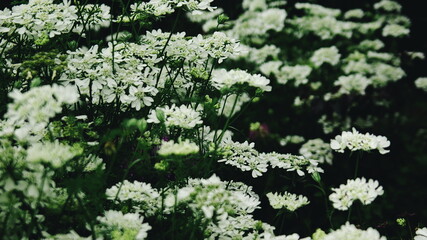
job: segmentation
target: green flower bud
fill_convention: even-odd
[[[319,230],[318,228],[314,234],[313,232],[312,239],[315,240],[323,240],[325,238],[326,234],[323,230],[319,228]]]

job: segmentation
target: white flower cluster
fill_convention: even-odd
[[[272,239],[274,235],[274,227],[266,223],[253,219],[253,215],[242,215],[235,217],[228,217],[219,221],[218,224],[212,224],[208,226],[207,233],[208,237],[204,238],[208,240],[225,239],[239,239],[243,240],[264,239]]]
[[[373,64],[372,67],[374,67],[375,71],[374,75],[371,77],[372,85],[375,87],[380,87],[385,86],[388,82],[392,81],[396,81],[402,78],[406,75],[402,68],[383,63],[379,63]]]
[[[156,109],[151,110],[147,120],[148,123],[152,123],[157,124],[164,123],[167,128],[174,127],[178,127],[186,129],[193,129],[195,126],[203,123],[199,112],[185,105],[177,106],[174,104],[170,106],[161,107],[157,107]]]
[[[156,189],[152,188],[151,184],[137,181],[131,182],[125,180],[121,183],[119,183],[107,189],[106,192],[107,199],[113,201],[117,201],[122,203],[127,202],[132,202],[133,208],[138,211],[142,211],[146,216],[152,216],[158,210],[159,206],[159,201],[161,205],[160,195]]]
[[[281,168],[287,171],[295,171],[300,176],[305,176],[306,172],[310,174],[313,173],[323,173],[323,169],[318,166],[319,162],[315,160],[304,158],[306,157],[289,154],[282,154],[273,152],[271,153],[262,154],[261,157],[268,161],[273,168]]]
[[[381,237],[381,236],[378,231],[372,228],[369,228],[366,230],[357,229],[355,226],[347,222],[345,225],[341,226],[341,228],[330,233],[325,236],[322,240],[386,240],[386,237]]]
[[[289,80],[293,80],[294,82],[294,86],[297,87],[308,83],[308,77],[311,73],[313,69],[309,66],[303,65],[296,65],[294,66],[284,66],[278,71],[275,74],[277,78],[277,82],[281,84],[286,84]]]
[[[362,9],[354,9],[350,10],[346,12],[345,11],[344,18],[347,19],[360,19],[364,17],[364,13]]]
[[[370,79],[369,79],[364,76],[360,74],[351,74],[353,75],[344,76],[340,76],[337,81],[333,82],[335,86],[339,86],[338,94],[346,94],[357,93],[361,95],[365,95],[365,89],[369,86],[371,82]]]
[[[0,135],[13,134],[19,141],[25,141],[36,142],[43,137],[50,119],[62,111],[62,106],[66,104],[72,104],[77,102],[78,98],[78,94],[76,88],[71,86],[66,87],[55,85],[50,86],[43,86],[31,89],[30,91],[23,93],[15,89],[15,90],[8,94],[14,101],[8,105],[8,110],[5,116],[6,119],[0,131]]]
[[[6,9],[0,12],[0,32],[11,34],[15,32],[15,31],[22,36],[25,36],[31,39],[37,40],[41,43],[43,39],[48,39],[60,34],[70,32],[78,18],[77,13],[77,9],[75,6],[71,6],[69,0],[59,4],[54,4],[52,0],[30,0],[28,4],[23,4],[13,7],[12,10]]]
[[[323,63],[328,63],[332,65],[337,65],[340,59],[341,55],[338,49],[334,46],[326,48],[321,48],[315,51],[310,59],[310,60],[316,67],[320,67]]]
[[[87,50],[83,49],[79,49],[74,52],[69,52],[68,61],[68,67],[61,77],[65,84],[73,85],[74,83],[78,88],[80,93],[85,96],[86,101],[90,101],[94,104],[108,103],[112,103],[117,100],[125,106],[130,106],[138,110],[145,106],[150,106],[153,101],[153,97],[158,93],[158,89],[154,87],[156,82],[155,77],[158,68],[150,69],[137,58],[125,44],[121,43],[114,46],[110,43],[108,47],[98,51],[98,46],[96,45]],[[149,59],[152,55],[147,55],[144,57]]]
[[[89,240],[92,238],[90,237],[81,237],[78,233],[73,230],[72,229],[69,233],[63,234],[57,234],[53,235],[46,233],[44,233],[44,240],[71,240],[69,239],[76,240]]]
[[[324,7],[320,5],[307,3],[296,3],[295,6],[296,9],[302,9],[311,15],[322,16],[326,17],[327,16],[337,17],[338,16],[341,14],[341,11],[337,9],[333,9]]]
[[[271,240],[313,240],[309,237],[303,238],[299,238],[301,237],[297,234],[295,233],[293,234],[285,236],[287,235],[285,235],[277,236],[272,238]]]
[[[329,196],[329,200],[333,202],[334,208],[345,211],[348,210],[355,200],[360,200],[363,205],[367,205],[373,202],[377,196],[383,195],[384,192],[382,186],[381,187],[377,181],[370,179],[368,181],[364,178],[357,178],[355,179],[349,179],[345,185],[341,184],[339,188],[333,188],[333,193]]]
[[[268,198],[270,205],[275,209],[280,209],[284,208],[288,210],[293,212],[294,211],[301,207],[310,204],[306,196],[293,194],[288,192],[284,192],[283,194],[275,193],[267,193],[266,195]]]
[[[427,92],[427,77],[421,77],[417,79],[416,78],[415,85],[416,87],[421,89]]]
[[[383,47],[384,44],[380,41],[365,41],[361,46],[361,51],[367,51],[367,53],[363,53],[356,51],[347,56],[344,60],[344,64],[342,69],[346,75],[338,78],[334,85],[341,86],[337,94],[338,95],[353,93],[364,94],[367,87],[372,86],[376,88],[385,86],[390,82],[397,81],[405,76],[405,72],[400,67],[396,67],[400,64],[400,59],[396,56],[390,53],[370,51],[373,50],[377,50]]]
[[[385,37],[389,36],[396,37],[403,37],[409,35],[410,31],[409,29],[404,26],[396,24],[388,24],[383,28],[382,35]]]
[[[152,228],[148,223],[143,223],[143,217],[138,214],[134,213],[130,213],[124,214],[122,212],[111,210],[105,212],[103,216],[98,217],[97,219],[100,223],[98,227],[98,231],[104,234],[111,235],[114,233],[116,238],[120,239],[123,236],[132,236],[132,239],[138,240],[142,240],[147,238],[148,234],[147,232]],[[117,233],[120,232],[120,235]]]
[[[392,11],[399,12],[400,12],[402,8],[402,7],[399,3],[395,1],[385,0],[381,0],[381,1],[375,4],[374,3],[374,8],[378,10],[380,10],[378,9],[384,10],[388,12],[394,12]]]
[[[41,162],[50,164],[54,168],[58,168],[62,166],[69,160],[70,160],[80,153],[69,146],[61,143],[57,139],[55,142],[35,143],[31,145],[27,151],[27,156],[26,160],[29,162]]]
[[[180,188],[176,194],[172,192],[166,196],[165,203],[166,207],[171,207],[177,204],[186,204],[195,214],[202,212],[208,220],[215,215],[219,219],[224,218],[228,215],[234,216],[243,214],[250,214],[260,206],[259,196],[252,191],[245,192],[250,188],[242,183],[238,183],[235,187],[232,186],[227,189],[227,182],[223,182],[220,178],[214,175],[207,179],[189,179],[188,185],[182,188]]]
[[[427,228],[425,227],[423,228],[417,229],[416,233],[416,237],[415,235],[414,240],[427,240]]]
[[[261,11],[248,11],[243,14],[234,22],[234,26],[229,32],[234,35],[240,39],[253,38],[252,41],[258,42],[267,36],[268,31],[272,31],[279,32],[284,28],[285,21],[287,14],[285,10],[276,8],[271,8]]]
[[[239,45],[241,51],[240,55],[231,56],[230,58],[233,59],[237,59],[242,60],[260,65],[264,63],[269,58],[277,58],[279,53],[280,53],[280,49],[274,45],[264,45],[264,46],[260,48],[256,48],[252,47],[242,44]]]
[[[232,70],[228,71],[224,69],[217,69],[213,71],[211,80],[214,87],[220,90],[224,89],[228,89],[233,87],[237,85],[246,84],[252,87],[258,88],[264,91],[271,91],[271,86],[269,86],[270,80],[258,74],[250,74],[243,70]]]
[[[259,153],[254,148],[254,143],[249,143],[246,141],[243,143],[229,141],[222,144],[222,149],[224,158],[217,162],[225,162],[225,164],[228,164],[238,168],[243,171],[252,171],[252,177],[256,178],[256,177],[260,176],[265,172],[267,172],[268,162],[264,159],[259,157]]]
[[[70,1],[66,0],[56,5],[53,0],[30,0],[27,4],[23,4],[13,7],[12,10],[6,9],[0,12],[0,32],[10,34],[18,33],[21,36],[25,36],[26,39],[35,40],[35,44],[42,45],[47,43],[49,39],[59,35],[73,31],[79,33],[83,30],[83,24],[97,28],[101,26],[108,26],[110,18],[109,12],[110,8],[105,5],[89,5],[83,10],[82,17],[85,23],[80,22],[77,7],[71,5]]]
[[[260,153],[254,149],[254,143],[250,143],[246,142],[242,143],[234,142],[229,140],[222,143],[221,146],[222,154],[224,158],[218,161],[236,167],[243,171],[252,171],[252,177],[256,178],[266,172],[267,172],[267,168],[270,164],[274,168],[278,167],[286,170],[287,171],[296,171],[299,176],[305,176],[305,171],[309,173],[324,172],[321,168],[317,166],[319,162],[315,160],[307,159],[301,156],[297,156],[289,154],[269,153]]]
[[[135,3],[131,5],[131,9],[132,13],[131,18],[134,18],[143,13],[153,15],[157,17],[169,14],[175,12],[175,8],[183,8],[188,11],[201,10],[206,10],[213,11],[215,7],[209,6],[213,0],[151,0],[146,2]]]
[[[264,239],[270,239],[273,235],[274,227],[260,221],[254,220],[251,214],[255,209],[259,208],[260,201],[258,195],[254,193],[251,187],[239,182],[225,182],[220,180],[217,176],[213,175],[208,179],[188,179],[188,185],[178,189],[168,191],[164,200],[165,213],[168,214],[174,211],[178,211],[189,209],[197,217],[203,216],[206,220],[210,220],[206,234],[206,239],[254,239],[255,236]]]
[[[330,145],[333,150],[343,153],[345,149],[349,149],[351,151],[356,151],[360,150],[364,151],[368,151],[376,149],[378,150],[380,154],[385,154],[389,152],[389,150],[384,149],[390,146],[390,141],[386,137],[382,136],[376,136],[368,133],[364,134],[359,133],[354,127],[352,132],[346,131],[342,132],[342,134],[335,137],[335,139],[332,139]]]
[[[301,38],[304,35],[310,33],[315,35],[319,37],[323,40],[333,39],[336,36],[341,36],[346,38],[350,38],[353,34],[353,29],[357,28],[356,23],[347,21],[341,21],[336,18],[341,14],[341,11],[337,9],[326,8],[319,5],[314,4],[302,3],[296,3],[295,7],[303,10],[308,14],[301,17],[294,18],[286,21],[299,30],[295,31],[291,34],[294,34],[297,38]]]
[[[179,156],[185,156],[198,153],[199,149],[198,145],[192,142],[189,142],[191,141],[187,139],[184,141],[180,141],[176,144],[173,140],[167,141],[162,141],[162,143],[157,153],[161,156],[165,157],[166,156],[174,156],[172,155]]]
[[[326,143],[321,139],[319,138],[315,138],[317,139],[312,139],[303,144],[299,150],[299,154],[308,159],[313,159],[318,161],[321,163],[325,163],[332,164],[333,155],[330,146],[330,144]]]
[[[200,34],[195,38],[191,41],[193,42],[207,53],[211,57],[218,60],[219,64],[220,63],[227,58],[234,56],[239,55],[240,51],[239,44],[237,40],[228,36],[222,32],[214,32],[210,37],[204,38]],[[196,54],[200,54],[200,52],[193,52]]]

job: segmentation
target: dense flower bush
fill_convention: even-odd
[[[80,1],[30,0],[14,2],[0,12],[0,238],[5,239],[181,239],[369,240],[402,239],[402,234],[416,240],[427,238],[423,221],[414,222],[419,229],[411,228],[409,218],[397,218],[398,232],[385,231],[378,222],[390,220],[383,205],[394,186],[366,171],[367,159],[377,158],[381,161],[394,152],[395,136],[376,128],[381,122],[380,111],[392,110],[393,102],[386,97],[392,87],[408,75],[398,43],[410,34],[410,20],[401,14],[402,6],[396,1],[382,0],[363,8],[344,11],[312,3],[275,0],[243,0],[234,18],[227,16],[228,9],[216,6],[214,0],[175,0],[117,1],[101,4],[97,1]],[[411,87],[414,91],[427,90],[426,78],[418,75]],[[425,57],[421,52],[406,52],[412,62]],[[359,111],[367,101],[373,105],[369,111]],[[420,128],[419,138],[425,137],[427,130]]]

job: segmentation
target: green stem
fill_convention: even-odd
[[[350,206],[347,217],[347,222],[350,222],[351,215],[353,206]]]

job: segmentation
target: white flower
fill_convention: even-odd
[[[383,63],[378,63],[374,65],[375,70],[374,75],[370,78],[374,87],[380,87],[385,86],[388,82],[395,81],[396,81],[402,78],[406,75],[402,68]]]
[[[396,24],[388,24],[383,28],[382,35],[385,37],[389,36],[396,37],[401,37],[409,35],[410,31],[409,29],[403,26]]]
[[[421,77],[417,79],[416,78],[415,85],[416,87],[421,89],[425,91],[427,91],[427,77]]]
[[[280,70],[276,75],[278,83],[285,84],[290,80],[294,80],[294,86],[297,86],[296,87],[300,85],[307,84],[308,82],[308,77],[310,74],[312,70],[312,68],[308,66],[302,65],[297,65],[293,66],[283,66]]]
[[[77,89],[73,86],[68,86],[66,87],[55,85],[50,86],[46,85],[41,87],[33,88],[29,92],[22,93],[16,89],[9,93],[9,95],[14,101],[8,105],[8,110],[5,116],[6,120],[4,123],[3,129],[0,134],[9,134],[13,133],[16,138],[20,141],[32,142],[36,142],[42,138],[45,132],[50,119],[62,111],[62,107],[63,105],[76,103],[78,99]]]
[[[256,43],[258,38],[260,42],[264,41],[262,39],[268,36],[268,31],[272,31],[279,32],[283,30],[287,14],[285,10],[276,8],[270,8],[259,12],[247,11],[238,18],[235,22],[234,28],[230,30],[229,33],[234,35],[240,39],[251,38]]]
[[[212,36],[205,38],[201,35],[199,35],[191,40],[188,44],[195,44],[199,46],[205,52],[210,56],[215,59],[220,63],[224,60],[232,56],[239,55],[239,44],[237,40],[228,36],[222,32],[214,32]],[[199,52],[194,54],[200,54]]]
[[[109,42],[108,47],[101,49],[96,45],[88,49],[78,49],[73,52],[68,52],[68,65],[61,78],[65,85],[74,85],[78,88],[81,95],[86,101],[90,101],[94,104],[112,103],[118,100],[124,111],[128,105],[137,110],[152,104],[153,98],[159,91],[155,86],[158,72],[156,65],[159,59],[153,56],[158,54],[155,49],[147,50],[147,46],[134,44],[114,43]],[[114,69],[113,67],[112,54],[114,48]]]
[[[311,62],[317,67],[321,66],[324,63],[328,63],[332,65],[336,65],[339,62],[341,55],[338,50],[335,46],[331,46],[333,47],[325,48],[321,48],[315,51],[310,59]]]
[[[414,238],[414,240],[427,240],[427,228],[425,227],[423,228],[417,229],[416,234],[417,234]]]
[[[381,40],[377,39],[375,40],[364,40],[358,45],[362,48],[360,49],[364,49],[375,50],[375,51],[379,50],[385,46],[385,45]]]
[[[308,199],[304,196],[302,195],[298,195],[287,192],[282,193],[284,194],[274,193],[269,193],[266,195],[268,198],[270,205],[275,209],[279,209],[284,208],[292,212],[303,206],[308,205],[309,203]]]
[[[375,4],[374,3],[374,8],[378,10],[378,9],[382,9],[386,11],[391,12],[395,11],[396,12],[400,12],[402,7],[398,2],[387,0],[383,0],[379,2]]]
[[[277,75],[275,74],[279,73],[280,66],[283,64],[281,61],[270,61],[265,63],[264,63],[260,66],[260,70],[264,75],[269,76],[272,74]]]
[[[311,15],[321,16],[325,17],[327,16],[336,17],[340,15],[341,13],[341,11],[337,9],[327,8],[320,5],[307,3],[296,3],[295,6],[296,9],[304,9],[305,11]]]
[[[263,10],[267,9],[268,7],[266,0],[244,0],[242,4],[242,7],[245,9],[250,11]]]
[[[345,19],[349,19],[353,18],[355,19],[359,19],[364,17],[364,13],[362,9],[353,9],[351,10],[350,10],[346,12],[345,11],[344,17]]]
[[[368,228],[367,230],[362,230],[358,229],[353,225],[347,222],[345,225],[341,226],[341,228],[330,233],[325,236],[322,240],[386,240],[386,237],[381,237],[378,231],[372,228]]]
[[[151,184],[137,181],[131,182],[125,180],[121,183],[119,183],[107,189],[106,192],[107,199],[111,200],[111,201],[115,200],[119,202],[131,202],[135,203],[135,209],[143,211],[145,215],[150,216],[154,214],[158,210],[158,206],[161,202],[160,195],[156,189],[152,188]]]
[[[120,230],[122,231],[127,229],[132,230],[136,230],[136,233],[134,237],[135,240],[142,240],[147,238],[147,233],[152,227],[147,223],[143,223],[143,217],[135,213],[131,213],[123,214],[122,212],[111,210],[104,212],[104,216],[100,217],[97,217],[97,219],[101,224],[101,231],[112,232],[116,230]]]
[[[27,151],[27,161],[32,162],[42,162],[50,164],[54,168],[58,168],[64,165],[67,161],[71,159],[80,153],[78,151],[74,150],[69,146],[61,143],[57,140],[55,142],[37,143],[32,144]]]
[[[367,205],[373,202],[377,196],[381,196],[384,192],[382,186],[379,186],[378,182],[371,179],[367,180],[364,178],[359,178],[352,180],[348,180],[346,184],[341,184],[339,188],[333,188],[333,193],[328,197],[333,203],[334,208],[341,210],[348,210],[355,200],[361,201],[363,205]]]
[[[317,138],[318,139],[314,139],[310,140],[303,144],[299,150],[299,154],[308,159],[313,159],[318,161],[321,163],[325,163],[332,164],[332,160],[333,156],[332,151],[330,147],[330,144],[326,143],[321,139]]]
[[[167,156],[171,155],[184,156],[192,154],[195,154],[199,152],[199,148],[197,144],[190,142],[191,141],[187,139],[184,141],[180,141],[176,144],[173,140],[167,141],[162,141],[162,145],[161,143],[160,148],[157,153],[161,156]]]
[[[364,151],[368,151],[376,149],[378,150],[380,154],[385,154],[389,152],[389,150],[384,149],[390,146],[390,141],[388,141],[386,137],[382,136],[376,136],[368,133],[364,134],[359,133],[354,127],[352,132],[343,131],[341,135],[336,136],[335,139],[331,140],[330,146],[335,151],[343,153],[347,147],[350,151],[356,151],[360,150]]]
[[[144,106],[151,106],[152,102],[154,101],[152,97],[158,93],[157,89],[153,87],[144,87],[140,86],[136,87],[134,86],[130,86],[129,91],[129,95],[125,96],[124,99],[125,102],[130,103],[133,108],[138,111]],[[148,92],[151,95],[147,95]]]
[[[172,106],[158,107],[154,110],[151,110],[147,122],[152,123],[158,124],[164,122],[165,126],[169,128],[172,127],[178,127],[186,129],[191,129],[198,125],[203,123],[201,118],[200,113],[191,108],[184,105],[179,106],[179,107],[174,104]]]
[[[337,81],[333,82],[335,86],[340,86],[340,88],[338,92],[340,94],[350,94],[355,92],[356,93],[363,95],[365,94],[365,89],[370,85],[371,81],[367,78],[364,76],[360,74],[351,74],[353,75],[344,76],[340,76]]]
[[[265,63],[268,58],[274,58],[272,59],[278,58],[279,52],[280,54],[280,49],[274,45],[265,45],[261,48],[256,48],[241,44],[239,45],[240,53],[241,54],[231,56],[231,59],[234,59],[243,60],[247,62],[255,63],[256,65],[260,65],[264,63]]]
[[[307,173],[316,173],[314,172],[322,173],[324,170],[317,166],[319,162],[315,160],[308,159],[302,156],[298,156],[290,154],[282,154],[273,152],[271,153],[266,153],[260,154],[260,157],[264,159],[264,161],[269,162],[273,168],[280,168],[284,169],[288,171],[295,171],[299,176],[303,176]]]
[[[287,235],[288,236],[284,235],[276,236],[271,239],[272,240],[311,240],[311,238],[309,237],[304,238],[300,238],[300,236],[298,234],[294,233],[295,234]]]
[[[269,86],[270,80],[258,74],[251,75],[245,71],[241,70],[232,70],[228,71],[224,69],[218,69],[213,71],[211,80],[214,87],[220,90],[226,88],[230,88],[236,85],[241,84],[247,84],[253,87],[258,88],[264,91],[271,91],[271,86]]]
[[[227,142],[222,143],[221,148],[223,152],[224,158],[217,162],[225,162],[225,164],[228,164],[238,168],[243,171],[252,171],[252,177],[256,178],[256,177],[260,176],[265,172],[267,172],[268,162],[264,159],[259,157],[259,153],[254,149],[254,143],[250,143],[246,142],[241,143],[229,141],[225,141]]]

